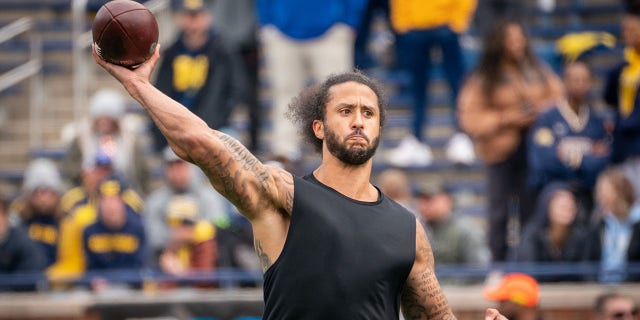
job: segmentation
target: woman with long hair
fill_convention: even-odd
[[[507,226],[509,219],[522,225],[528,220],[534,199],[527,189],[527,170],[525,138],[529,128],[539,114],[547,109],[563,97],[563,86],[560,79],[545,63],[535,56],[522,25],[514,21],[505,21],[497,23],[484,41],[484,46],[479,63],[464,84],[458,102],[458,115],[461,128],[472,138],[477,154],[487,165],[489,230],[488,238],[494,261],[504,261],[508,250],[507,239]]]

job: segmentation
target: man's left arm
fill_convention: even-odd
[[[418,221],[416,224],[416,255],[413,267],[406,281],[404,289],[402,293],[401,302],[402,314],[406,320],[422,319],[437,320],[454,320],[456,319],[439,284],[434,271],[434,260],[431,247],[424,230]],[[497,310],[489,307],[485,312],[485,320],[508,320]]]
[[[415,319],[439,319],[446,320],[456,319],[451,310],[436,277],[434,269],[434,260],[432,250],[424,230],[420,224],[416,222],[416,255],[413,267],[406,281],[401,300],[402,311],[404,318],[408,320]]]

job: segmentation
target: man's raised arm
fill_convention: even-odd
[[[229,136],[208,127],[206,123],[186,108],[161,92],[150,83],[150,75],[159,58],[159,45],[150,59],[134,70],[129,69],[106,62],[93,52],[94,60],[120,82],[131,96],[142,105],[166,138],[170,146],[179,157],[197,165],[205,172],[215,189],[232,202],[242,214],[251,220],[260,212],[266,210],[284,210],[290,213],[292,202],[292,176],[287,172],[264,165],[238,141]]]

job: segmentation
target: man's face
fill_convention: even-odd
[[[204,34],[208,32],[211,26],[212,22],[212,17],[210,13],[204,9],[200,11],[193,11],[195,12],[187,11],[181,12],[179,15],[178,24],[182,31],[188,36],[199,36]]]
[[[127,215],[125,204],[120,195],[105,195],[100,198],[99,206],[100,210],[100,217],[102,221],[107,227],[115,230],[121,228],[126,223]]]
[[[34,210],[40,213],[51,213],[56,210],[58,204],[60,199],[60,196],[57,191],[46,187],[40,187],[32,191],[29,201]]]
[[[575,99],[582,100],[586,99],[590,90],[591,90],[592,84],[590,72],[586,65],[577,63],[579,64],[573,64],[567,67],[566,71],[565,69],[564,81],[567,91],[568,96]]]
[[[606,320],[638,320],[638,310],[634,303],[631,299],[624,297],[617,297],[608,300],[605,304],[603,310],[601,319]]]
[[[325,122],[314,121],[314,130],[317,137],[325,141],[325,146],[330,153],[344,163],[351,165],[360,165],[365,163],[374,155],[379,143],[380,133],[380,112],[377,98],[374,92],[368,86],[354,82],[346,82],[332,87],[329,91],[330,97],[326,107]]]
[[[428,222],[439,222],[447,220],[451,214],[453,205],[453,200],[450,195],[443,193],[439,193],[437,194],[429,195],[425,195],[419,196],[418,201],[418,211],[421,217]]]
[[[633,47],[637,47],[640,43],[640,17],[632,15],[626,15],[622,21],[622,34],[623,42],[628,46]]]
[[[191,178],[192,171],[189,163],[185,161],[181,160],[167,162],[165,170],[166,177],[171,187],[176,190],[183,191],[187,189]]]

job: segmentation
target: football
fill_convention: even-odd
[[[154,16],[143,4],[130,0],[116,0],[105,3],[97,12],[93,22],[92,33],[95,50],[99,57],[106,61],[129,68],[135,68],[151,57],[156,47],[158,39],[158,25]]]

